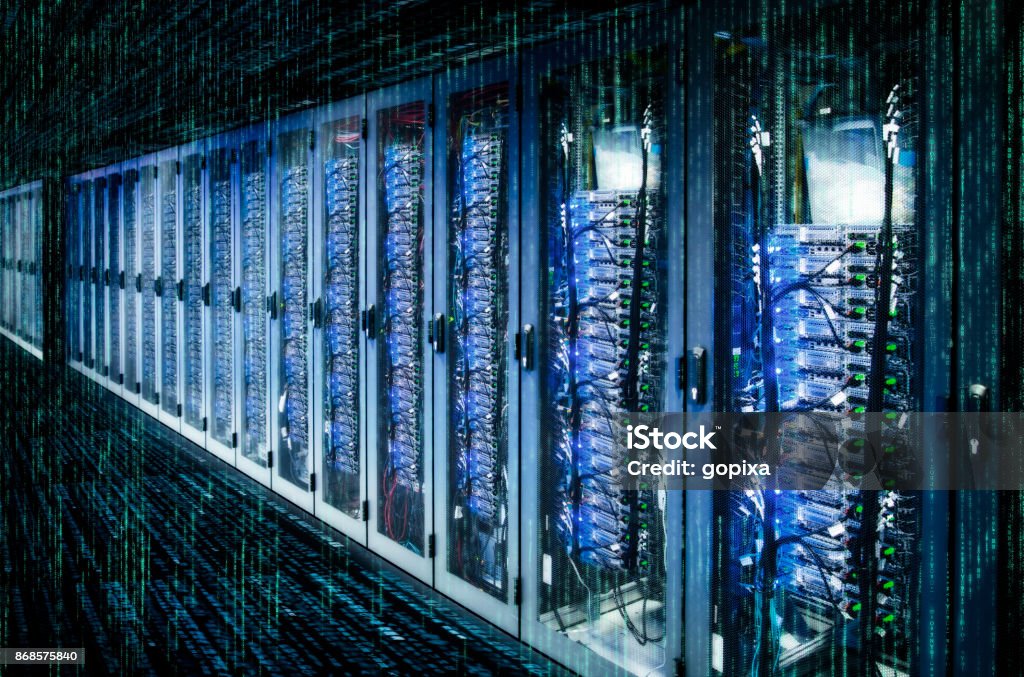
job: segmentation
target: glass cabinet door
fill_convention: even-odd
[[[255,469],[267,469],[270,446],[268,436],[269,378],[268,365],[269,313],[271,309],[267,276],[269,261],[268,252],[268,187],[266,143],[254,140],[243,143],[240,157],[241,188],[240,193],[241,255],[242,357],[243,384],[240,428],[241,434],[241,461],[244,468],[254,473],[253,464]]]
[[[376,271],[372,316],[369,320],[376,358],[370,368],[376,370],[376,419],[375,475],[372,479],[375,501],[371,512],[373,540],[387,542],[413,554],[420,573],[428,570],[427,523],[429,471],[425,464],[425,399],[429,383],[425,377],[425,251],[429,251],[425,237],[427,176],[427,100],[418,100],[407,103],[391,102],[371,111],[374,196],[373,219],[368,219],[369,227],[375,229]]]
[[[211,326],[212,349],[210,353],[212,381],[210,396],[210,436],[225,449],[232,449],[235,443],[235,336],[235,316],[240,308],[241,296],[235,285],[234,226],[236,222],[233,214],[232,159],[236,151],[230,148],[217,148],[210,152],[208,161],[209,183],[208,211],[210,240],[209,247]]]
[[[178,292],[180,276],[178,230],[177,218],[179,213],[178,194],[178,169],[176,160],[166,160],[160,163],[158,175],[159,187],[159,236],[160,268],[159,278],[160,314],[160,387],[159,403],[162,417],[170,426],[177,428],[177,423],[170,418],[178,418],[180,357],[179,344],[179,322],[178,311],[180,303]]]
[[[305,492],[310,490],[311,454],[310,393],[309,370],[310,364],[309,223],[311,182],[309,159],[309,131],[303,128],[281,134],[275,140],[275,205],[279,292],[276,309],[279,314],[275,328],[277,343],[277,387],[274,426],[276,433],[276,477]],[[288,487],[276,489],[287,493]]]
[[[93,259],[93,182],[85,181],[81,186],[81,251],[84,276],[82,295],[82,328],[83,350],[83,364],[87,369],[92,369],[94,365],[93,344],[93,303],[95,279],[96,274]],[[8,288],[8,293],[13,295],[13,279],[9,279],[11,283]],[[13,227],[9,231],[8,239],[12,244]],[[12,251],[14,246],[9,246],[8,251]]]
[[[105,207],[106,202],[107,178],[99,178],[94,181],[93,202],[93,233],[94,237],[93,250],[93,306],[95,319],[93,340],[94,346],[95,371],[101,375],[106,375],[108,368],[106,358],[106,286],[107,280],[105,237],[107,229],[106,220],[107,215]]]
[[[714,59],[715,141],[714,154],[716,261],[720,271],[716,355],[719,411],[776,413],[825,412],[824,430],[804,429],[804,417],[774,417],[780,428],[764,430],[766,440],[791,435],[842,439],[866,432],[863,413],[920,410],[919,364],[923,314],[917,162],[922,106],[920,41],[903,6],[879,22],[868,12],[842,7],[792,14],[763,25],[717,34]],[[917,495],[887,490],[853,490],[834,476],[819,490],[722,492],[716,494],[714,603],[719,610],[712,630],[723,639],[717,667],[727,674],[912,674],[910,642],[915,622],[911,599],[916,585],[920,510]]]
[[[120,386],[122,379],[121,358],[121,288],[122,284],[120,251],[121,241],[120,235],[121,221],[121,175],[113,174],[108,178],[107,211],[107,245],[108,249],[107,256],[106,283],[109,324],[109,356],[107,372],[108,382],[113,387]]]
[[[183,294],[183,420],[193,440],[201,443],[205,441],[205,436],[201,435],[206,426],[205,398],[205,329],[204,324],[205,306],[204,297],[209,291],[203,288],[205,283],[204,266],[205,224],[204,211],[203,156],[199,153],[186,155],[182,161],[182,236],[183,240],[182,259]]]
[[[359,538],[365,538],[365,528],[361,521],[365,471],[362,455],[360,311],[361,295],[360,191],[362,167],[362,115],[358,114],[325,123],[319,129],[319,155],[322,173],[321,227],[322,251],[320,281],[321,288],[316,321],[320,328],[322,384],[322,501],[358,523],[343,522],[337,526]]]
[[[537,405],[529,414],[538,417],[539,450],[535,468],[536,503],[524,498],[533,528],[532,615],[523,635],[580,669],[601,657],[610,666],[636,674],[667,672],[666,657],[679,649],[667,640],[681,593],[669,589],[670,531],[680,516],[669,517],[666,487],[626,484],[624,447],[615,428],[631,412],[662,411],[675,381],[667,378],[668,306],[671,295],[666,176],[670,66],[665,48],[652,48],[548,70],[540,76],[537,119],[539,187],[539,270],[532,271],[539,289],[540,312],[537,342]]]
[[[122,195],[122,209],[124,252],[124,311],[123,315],[124,335],[124,394],[139,394],[140,388],[138,365],[140,340],[139,335],[140,324],[138,315],[141,284],[141,276],[139,263],[138,204],[137,196],[138,182],[138,172],[132,168],[124,173]]]
[[[518,258],[511,239],[518,234],[515,149],[519,139],[512,102],[516,91],[503,61],[490,68],[468,69],[437,78],[446,90],[439,96],[439,127],[445,134],[435,137],[435,222],[446,226],[435,242],[435,260],[440,274],[435,276],[435,311],[431,328],[435,344],[434,420],[435,482],[439,517],[437,588],[506,629],[518,631],[518,614],[514,604],[514,580],[518,572],[518,451],[518,398],[518,363],[513,354],[513,336],[518,325]]]
[[[156,287],[157,283],[156,180],[156,169],[153,165],[141,167],[139,206],[141,280],[141,325],[139,334],[141,338],[141,394],[144,402],[154,407],[145,409],[156,416],[159,395],[157,388],[157,329],[156,318],[157,300]]]
[[[78,182],[68,184],[67,211],[67,249],[69,259],[67,285],[67,329],[68,355],[71,363],[81,363],[81,273],[80,192],[81,186]],[[6,232],[6,199],[0,202],[0,247]],[[0,298],[5,298],[6,286],[5,270],[0,270],[0,284],[4,285],[0,291]]]

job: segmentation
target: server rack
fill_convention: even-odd
[[[123,293],[122,222],[122,190],[123,176],[115,167],[107,174],[106,217],[107,228],[106,243],[106,268],[104,272],[104,289],[106,298],[108,358],[105,368],[106,380],[105,385],[115,393],[121,394],[123,385]]]
[[[519,204],[518,181],[519,109],[516,100],[519,85],[515,61],[509,58],[439,74],[435,79],[436,127],[441,132],[434,135],[434,236],[433,312],[428,331],[434,348],[433,421],[433,469],[436,546],[435,585],[439,590],[509,632],[518,633],[519,525],[519,366],[513,342],[519,326]]]
[[[0,310],[0,332],[30,354],[42,359],[43,336],[42,317],[42,254],[44,194],[42,181],[37,181],[0,192],[0,298],[4,306]]]
[[[155,418],[159,418],[160,404],[160,386],[159,351],[160,341],[159,308],[161,285],[159,274],[159,200],[157,155],[150,155],[139,160],[139,249],[140,277],[137,289],[140,294],[140,323],[139,327],[140,347],[140,408]]]
[[[182,245],[180,218],[183,203],[179,183],[181,167],[178,147],[157,153],[155,181],[156,186],[155,205],[156,227],[155,242],[158,270],[154,290],[157,297],[158,332],[157,330],[158,419],[176,432],[181,430],[182,396],[182,330],[181,311],[184,287],[182,275]]]
[[[244,131],[240,137],[239,168],[239,287],[241,296],[240,367],[242,386],[239,399],[239,452],[236,456],[236,462],[241,470],[267,486],[271,484],[272,443],[271,416],[271,375],[270,362],[271,318],[277,315],[276,299],[272,295],[270,245],[271,239],[271,137],[266,127],[260,125]]]
[[[208,140],[206,162],[208,181],[208,195],[206,208],[208,245],[204,249],[204,257],[208,263],[207,281],[203,292],[209,318],[207,387],[207,448],[227,462],[234,464],[239,438],[240,404],[243,380],[240,368],[242,351],[240,327],[242,300],[240,284],[239,243],[239,136],[233,132]]]
[[[431,223],[433,195],[429,189],[432,160],[434,114],[431,77],[372,93],[367,99],[368,137],[367,186],[366,358],[368,367],[366,418],[371,424],[367,430],[369,493],[369,547],[423,581],[432,582],[434,549],[433,520],[432,454],[428,443],[433,417],[431,397],[432,363],[426,329],[432,318],[431,300],[433,295],[429,252],[433,251]]]
[[[107,188],[107,179],[102,170],[96,170],[93,174],[91,200],[92,217],[91,221],[92,233],[92,261],[91,290],[93,323],[92,346],[93,352],[92,379],[105,386],[107,373],[107,298],[105,285],[106,261],[107,212],[106,208]]]
[[[611,423],[630,411],[677,411],[682,405],[676,377],[682,315],[680,154],[669,154],[669,141],[683,126],[678,74],[679,16],[671,12],[656,22],[647,17],[620,22],[578,41],[567,41],[524,61],[523,185],[525,230],[522,247],[522,316],[523,582],[522,636],[530,644],[581,672],[620,671],[636,674],[674,673],[682,642],[682,532],[667,526],[682,524],[682,492],[654,486],[630,490],[622,482]]]
[[[359,543],[366,544],[367,526],[363,516],[366,497],[366,418],[362,415],[365,392],[366,365],[359,311],[364,303],[362,293],[365,265],[365,190],[366,144],[364,132],[366,123],[365,97],[360,96],[327,106],[316,117],[313,217],[313,323],[313,438],[318,489],[315,495],[315,512],[318,517]]]
[[[765,9],[738,3],[709,14],[699,30],[716,37],[693,65],[714,74],[706,90],[695,92],[704,124],[714,124],[713,152],[691,160],[694,170],[714,177],[712,196],[705,185],[691,191],[693,248],[697,274],[706,274],[716,261],[714,326],[695,316],[689,318],[690,340],[713,343],[714,405],[717,411],[826,412],[856,416],[863,411],[913,411],[934,406],[948,391],[946,378],[932,369],[920,346],[946,344],[934,329],[951,326],[943,298],[943,251],[925,249],[949,236],[940,192],[929,173],[948,156],[939,140],[934,158],[925,155],[928,129],[949,98],[938,95],[923,64],[930,40],[925,3],[856,9],[841,3],[808,2],[785,8],[774,4]],[[715,495],[713,539],[714,571],[705,588],[711,603],[697,610],[713,633],[706,667],[717,673],[833,672],[837,674],[916,673],[932,663],[933,652],[914,595],[922,571],[943,572],[945,524],[925,525],[922,506],[933,495],[894,491],[844,491],[828,486],[822,491],[729,492]],[[925,581],[919,601],[934,606],[935,586]],[[892,294],[874,291],[888,285]]]
[[[181,328],[179,347],[181,371],[181,400],[178,409],[183,434],[197,444],[205,447],[209,422],[207,412],[208,384],[209,308],[209,280],[207,200],[207,170],[206,141],[200,141],[180,147],[178,171],[180,179],[180,253],[181,257],[178,294]]]
[[[122,397],[139,407],[141,396],[141,338],[140,334],[142,281],[140,258],[140,230],[139,171],[135,162],[131,161],[121,164],[121,247],[120,251],[121,269],[118,280],[122,295],[121,300],[122,352]]]
[[[272,162],[273,174],[272,193],[271,264],[272,296],[270,353],[271,357],[271,410],[273,490],[312,513],[315,484],[311,417],[312,385],[312,306],[311,301],[312,183],[313,120],[309,113],[300,113],[279,122],[273,128]]]
[[[81,255],[81,182],[72,178],[67,184],[68,196],[66,205],[67,219],[67,255],[68,259],[66,297],[68,313],[67,322],[67,343],[69,364],[78,371],[82,371],[84,357],[82,351],[82,305],[83,267]],[[5,276],[0,276],[5,280]]]
[[[90,371],[94,369],[94,302],[95,271],[93,255],[93,183],[92,178],[87,176],[82,183],[80,206],[81,222],[81,257],[84,276],[82,291],[82,312],[83,366]]]

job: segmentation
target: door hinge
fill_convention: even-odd
[[[180,175],[181,173],[181,162],[179,161],[175,161],[175,170],[176,174]]]
[[[431,533],[428,537],[428,558],[434,558],[436,555],[436,535]]]
[[[513,585],[513,604],[516,606],[521,606],[522,602],[521,578],[515,577]]]
[[[123,386],[124,384],[124,376],[123,374],[119,374],[118,379],[118,383]]]
[[[140,394],[141,392],[141,383],[136,381],[135,385],[134,390],[136,394]]]
[[[178,403],[176,407],[176,413],[177,417],[181,418],[183,409],[182,408],[182,404]]]
[[[184,297],[184,282],[181,278],[177,283],[176,287],[177,299],[180,301],[182,301]]]
[[[370,516],[370,504],[369,500],[364,500],[362,504],[362,521],[369,522]]]
[[[316,472],[310,473],[309,480],[310,492],[316,492]]]
[[[124,271],[119,271],[119,288],[124,290],[126,285],[126,275]]]
[[[154,280],[154,293],[156,297],[161,297],[163,292],[163,286],[162,277],[159,277]]]
[[[210,282],[206,282],[202,288],[202,298],[204,306],[210,306],[211,302],[211,286]]]
[[[232,448],[237,448],[238,444],[238,433],[233,431],[231,441],[232,439]]]
[[[273,468],[273,463],[274,459],[273,456],[273,450],[268,450],[267,455],[267,466],[268,470]]]
[[[202,419],[202,431],[205,432],[208,430],[208,418],[204,416]]]
[[[513,339],[513,352],[514,360],[519,361],[521,358],[521,332],[515,332]]]
[[[142,279],[141,274],[137,274],[135,281],[136,292],[141,294],[142,288]]]
[[[240,287],[236,287],[232,294],[232,305],[236,313],[241,313],[241,291]]]

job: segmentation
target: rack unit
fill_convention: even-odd
[[[43,183],[38,181],[0,192],[0,299],[3,305],[0,315],[0,333],[37,358],[43,359],[43,259],[44,219],[45,209]]]

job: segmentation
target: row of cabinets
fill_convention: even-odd
[[[0,333],[36,357],[42,358],[43,336],[43,303],[42,270],[44,215],[43,182],[34,182],[0,192]]]
[[[67,348],[71,364],[183,435],[491,622],[580,672],[673,673],[681,656],[688,674],[917,672],[943,661],[947,646],[920,628],[943,623],[947,601],[990,621],[995,601],[953,582],[949,561],[963,548],[979,571],[992,571],[993,557],[963,525],[991,518],[989,505],[908,492],[680,492],[659,486],[627,491],[611,422],[632,411],[927,411],[944,398],[956,409],[960,382],[996,384],[998,329],[998,215],[986,193],[1001,190],[986,144],[965,145],[953,166],[949,128],[973,129],[977,96],[953,113],[937,27],[907,9],[880,22],[855,6],[810,4],[764,17],[725,4],[687,16],[629,17],[579,39],[437,75],[70,178],[67,196]],[[975,661],[967,636],[985,625],[950,629],[954,651]],[[947,189],[957,177],[977,183],[976,192]],[[883,305],[874,290],[884,278],[892,291]],[[899,154],[890,148],[892,124],[899,128]],[[896,263],[879,263],[888,246]],[[954,76],[981,82],[983,72]]]
[[[578,448],[565,441],[609,434],[598,427],[608,414],[640,405],[655,411],[679,392],[661,376],[677,341],[666,332],[668,283],[680,275],[665,253],[681,236],[667,225],[680,206],[665,184],[679,176],[667,154],[667,131],[676,115],[674,64],[649,47],[610,57],[594,44],[567,62],[553,50],[530,61],[544,76],[520,80],[518,60],[509,58],[421,80],[74,177],[68,182],[68,350],[71,364],[194,442],[495,624],[577,669],[611,664],[640,674],[670,667],[681,646],[681,531],[681,495],[655,491],[630,501],[599,441]],[[553,170],[565,177],[557,197],[541,181]],[[569,322],[589,336],[570,349]],[[591,393],[570,405],[567,388]],[[572,215],[550,220],[564,202]]]

